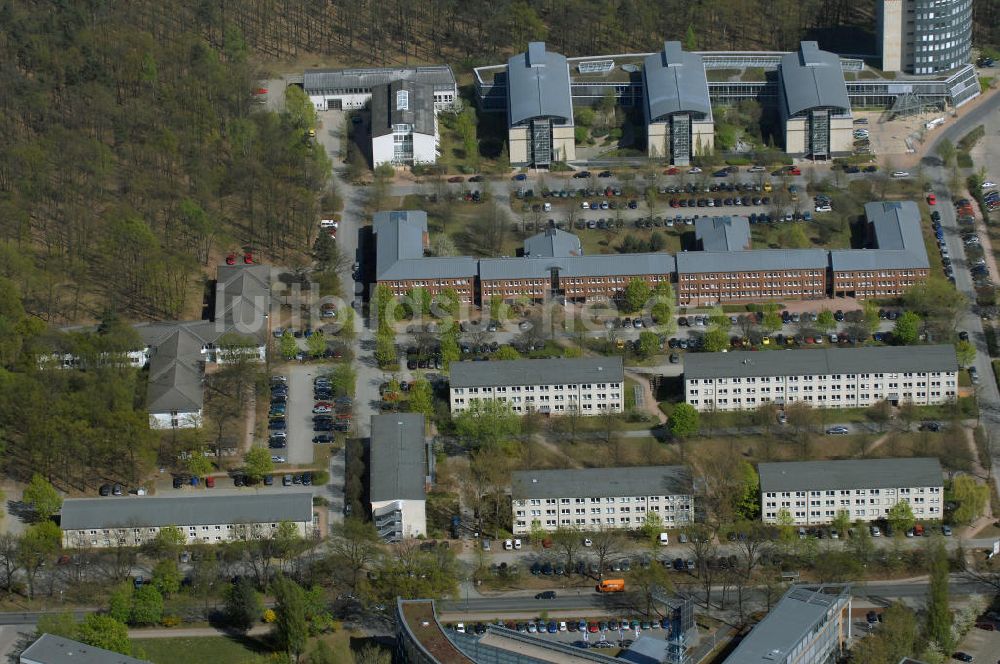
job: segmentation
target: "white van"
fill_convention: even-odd
[[[662,546],[667,546],[669,543],[669,535],[665,532],[660,532],[658,538],[659,544]]]

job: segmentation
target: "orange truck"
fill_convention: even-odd
[[[625,588],[625,583],[624,579],[604,579],[595,588],[597,592],[601,593],[614,592],[624,592]]]

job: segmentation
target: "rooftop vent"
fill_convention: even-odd
[[[526,58],[526,64],[530,67],[541,67],[545,66],[546,55],[545,42],[529,42]]]

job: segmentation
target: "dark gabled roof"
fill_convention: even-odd
[[[450,368],[450,387],[455,388],[494,386],[542,385],[555,383],[574,384],[604,382],[621,382],[625,379],[622,357],[602,357],[551,359],[536,359],[488,362],[452,362]]]
[[[646,57],[643,66],[643,84],[645,93],[646,115],[648,122],[663,121],[669,114],[685,112],[711,117],[711,105],[706,74],[701,56],[697,54],[683,51],[680,42],[665,42],[663,51]]]
[[[677,269],[678,274],[690,274],[745,271],[749,272],[783,270],[825,269],[828,264],[828,253],[820,249],[769,249],[746,251],[703,251],[683,252],[676,255]]]
[[[558,269],[561,278],[572,277],[633,276],[653,274],[670,275],[674,271],[675,265],[674,256],[665,252],[635,254],[598,254],[586,256],[575,256],[532,258],[533,257],[515,258],[479,259],[479,273],[482,280],[530,278],[544,278],[551,275],[551,269]]]
[[[807,110],[817,108],[831,108],[849,111],[851,106],[839,57],[832,53],[820,50],[816,41],[802,41],[799,51],[784,55],[781,59],[779,68],[780,72],[781,88],[786,116],[790,117]]]
[[[534,470],[513,472],[511,480],[511,494],[514,499],[579,497],[608,497],[670,495],[691,495],[693,491],[690,471],[685,466],[643,466],[637,467],[571,469],[565,470]]]
[[[266,265],[219,265],[217,271],[215,320],[240,333],[250,335],[259,340],[266,338],[267,330],[267,322],[270,306],[270,267]]]
[[[62,504],[61,525],[62,530],[107,529],[121,527],[151,527],[279,522],[284,520],[296,522],[312,522],[312,494],[308,492],[269,492],[265,494],[211,495],[191,497],[125,497],[109,500],[104,498],[68,499]]]
[[[871,225],[875,248],[862,250],[847,250],[831,251],[831,266],[834,271],[848,271],[890,269],[929,269],[929,261],[921,229],[920,211],[914,201],[877,201],[864,204],[866,219]]]
[[[943,486],[943,474],[939,460],[935,458],[885,458],[879,459],[760,463],[758,467],[761,491],[768,492],[802,490],[847,490],[862,489]]]
[[[372,136],[377,137],[393,134],[393,125],[404,124],[412,125],[414,134],[435,135],[435,114],[433,92],[432,86],[407,80],[399,80],[387,85],[376,86],[373,90],[371,106]],[[405,94],[406,102],[402,107],[397,103],[400,92]]]
[[[954,346],[942,344],[921,346],[917,348],[898,346],[877,346],[850,348],[824,348],[785,350],[764,353],[744,351],[709,353],[690,353],[685,358],[684,379],[713,379],[718,378],[875,373],[928,372],[956,372],[958,367]]]
[[[695,236],[703,251],[738,251],[749,250],[751,243],[751,237],[748,218],[741,216],[724,216],[722,217],[700,217],[695,220]]]
[[[583,254],[579,237],[571,233],[554,228],[548,228],[543,232],[527,238],[524,242],[524,257],[555,257],[578,256]]]
[[[63,637],[46,633],[41,635],[38,639],[22,652],[18,661],[25,664],[151,664],[146,660],[142,660]]]
[[[573,112],[568,64],[565,56],[546,50],[544,42],[530,42],[526,52],[512,56],[507,63],[507,101],[509,126],[514,126],[535,118],[554,118],[558,123],[573,124]]]
[[[201,364],[204,341],[183,326],[177,326],[161,339],[158,344],[150,347],[149,374],[147,392],[147,411],[152,414],[185,413],[201,412],[203,401],[202,369]]]
[[[389,415],[373,415],[371,419],[371,431],[370,500],[374,502],[397,500],[425,500],[425,479],[427,475],[426,450],[424,434],[425,423],[423,414],[401,413]]]

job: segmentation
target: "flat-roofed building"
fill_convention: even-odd
[[[853,118],[840,58],[835,54],[820,50],[816,41],[802,41],[799,51],[782,56],[779,67],[779,109],[785,133],[785,150],[788,154],[823,160],[851,153],[853,146]]]
[[[449,65],[435,65],[406,68],[369,68],[319,69],[305,70],[303,77],[303,88],[318,111],[333,110],[355,110],[364,108],[371,100],[375,88],[399,81],[409,81],[431,86],[435,108],[441,110],[453,108],[459,99],[457,82]]]
[[[432,86],[408,80],[400,80],[374,88],[371,104],[371,126],[373,163],[376,167],[382,164],[402,165],[431,164],[436,162],[439,143],[439,133]]]
[[[767,249],[747,251],[703,251],[683,252],[676,255],[678,303],[683,306],[710,306],[724,303],[781,300],[821,299],[827,296],[828,253],[820,249]]]
[[[788,350],[769,352],[694,353],[686,356],[684,371],[685,401],[700,411],[727,411],[752,410],[770,402],[779,406],[800,402],[816,408],[867,407],[884,400],[894,404],[936,405],[954,401],[957,397],[957,359],[953,345],[928,345],[911,347],[873,347]]]
[[[53,634],[44,633],[20,654],[17,664],[151,664],[146,660],[142,660]]]
[[[428,462],[424,415],[415,413],[372,415],[369,474],[370,504],[374,524],[382,539],[391,542],[426,535],[426,488],[431,482],[431,472]]]
[[[928,278],[930,265],[922,233],[920,211],[914,201],[878,201],[865,204],[867,227],[866,240],[869,248],[830,251],[833,295],[862,298],[899,296]]]
[[[170,526],[179,528],[187,543],[216,543],[264,538],[274,534],[282,522],[290,522],[302,537],[311,534],[313,525],[312,494],[307,491],[271,494],[158,497],[129,497],[113,499],[68,499],[63,503],[60,523],[63,534],[63,547],[71,548],[139,546],[155,538],[161,528]]]
[[[376,246],[376,280],[378,284],[387,286],[396,296],[403,296],[413,289],[422,288],[433,296],[447,289],[454,290],[462,302],[471,303],[475,295],[475,283],[478,266],[476,259],[469,257],[426,257],[423,252],[429,245],[426,212],[419,210],[377,212],[372,219]]]
[[[643,61],[642,80],[644,95],[643,107],[647,132],[647,153],[650,158],[663,158],[675,165],[689,165],[692,157],[711,153],[714,149],[714,125],[706,72],[700,55],[683,51],[679,41],[668,41],[661,52],[647,56]]]
[[[685,466],[646,466],[634,467],[519,471],[512,473],[513,534],[526,534],[536,526],[550,532],[560,528],[586,530],[617,529],[635,529],[644,526],[648,512],[657,515],[665,529],[682,526],[694,521],[694,493],[690,471]]]
[[[830,585],[810,586],[800,585],[791,587],[780,600],[724,660],[724,664],[825,664],[842,658],[851,639],[851,593],[848,585]]]
[[[943,471],[936,458],[887,458],[879,459],[759,463],[762,519],[765,523],[779,523],[785,511],[796,526],[831,524],[841,512],[846,512],[851,522],[863,521],[868,522],[886,518],[891,508],[900,502],[907,502],[917,519],[941,519],[943,515]]]
[[[506,71],[509,158],[512,166],[548,167],[552,163],[576,160],[573,109],[571,97],[569,68],[565,56],[548,50],[544,42],[530,42],[527,51],[513,56],[508,60]]]
[[[621,357],[593,357],[589,358],[544,359],[484,362],[453,362],[450,367],[450,404],[452,413],[459,413],[468,409],[477,401],[500,401],[508,403],[515,413],[537,412],[556,415],[571,412],[587,415],[622,412],[624,403],[624,369]]]

